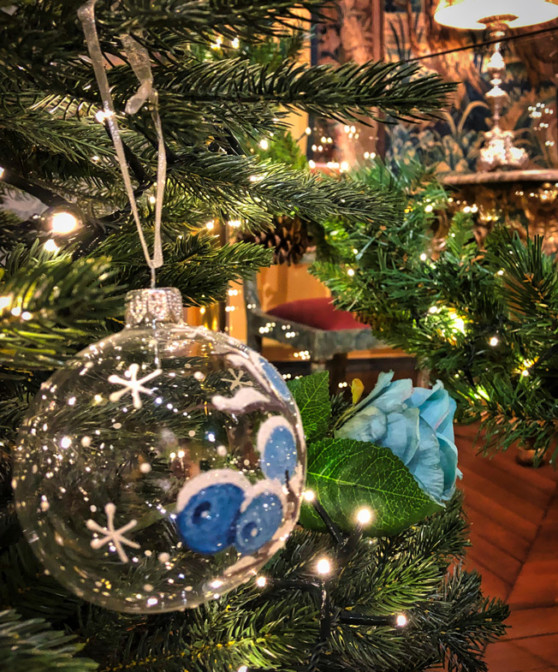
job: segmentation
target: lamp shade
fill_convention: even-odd
[[[434,15],[435,20],[439,23],[446,26],[460,29],[481,30],[494,23],[504,23],[511,28],[529,26],[546,22],[558,17],[558,5],[551,0],[440,0],[438,7]]]

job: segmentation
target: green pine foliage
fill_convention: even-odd
[[[392,226],[356,224],[336,219],[325,224],[322,260],[313,268],[315,273],[332,291],[340,307],[357,311],[382,341],[416,355],[420,367],[430,371],[431,380],[441,379],[459,404],[462,421],[481,421],[483,449],[505,449],[518,440],[524,447],[536,449],[538,458],[545,456],[556,462],[556,424],[558,416],[556,336],[558,329],[558,271],[554,258],[543,254],[541,238],[523,240],[503,227],[496,226],[480,250],[474,236],[474,213],[457,212],[449,218],[449,195],[425,169],[401,166],[397,174],[379,163],[355,176],[356,183],[375,192],[380,186],[397,195],[400,205]],[[440,224],[447,229],[441,241],[435,234]]]
[[[19,215],[0,208],[0,666],[10,670],[123,670],[213,672],[242,668],[273,671],[420,670],[437,663],[468,672],[484,670],[482,647],[502,634],[506,606],[483,598],[478,577],[459,568],[466,543],[466,529],[458,497],[442,512],[389,538],[355,540],[350,553],[324,532],[298,529],[265,570],[269,582],[263,591],[252,582],[197,610],[152,616],[130,616],[94,607],[69,594],[44,572],[21,535],[11,491],[10,454],[29,402],[52,371],[85,345],[121,328],[125,292],[150,283],[108,133],[94,118],[101,105],[76,12],[83,0],[15,0],[0,3],[0,197],[6,206],[27,197]],[[206,305],[223,298],[229,283],[247,277],[270,262],[270,254],[255,244],[222,242],[205,227],[208,221],[240,220],[247,229],[265,228],[275,215],[292,212],[318,223],[333,215],[358,227],[389,226],[398,212],[398,199],[381,185],[368,189],[308,173],[299,155],[296,168],[257,153],[261,138],[284,137],[284,156],[297,157],[285,131],[287,114],[296,109],[346,121],[380,112],[390,120],[435,114],[452,87],[435,76],[421,76],[413,65],[370,64],[312,68],[297,64],[294,56],[310,23],[299,20],[299,9],[319,12],[319,0],[259,2],[252,0],[125,0],[98,4],[98,28],[116,107],[120,112],[138,86],[118,37],[128,31],[150,52],[167,147],[168,175],[162,233],[166,264],[158,274],[158,284],[179,287],[186,305]],[[119,123],[148,241],[152,241],[156,143],[148,109],[131,116],[119,112]],[[40,209],[77,206],[83,225],[71,235],[54,237]],[[328,584],[330,622],[324,624],[321,586],[316,584],[315,563],[326,552],[337,568]],[[390,622],[353,626],[343,617],[358,612],[370,617],[390,616],[402,610],[409,614],[410,626],[400,631]],[[332,413],[343,410],[343,401],[333,400]],[[319,423],[310,433],[328,430]]]
[[[130,668],[143,672],[212,672],[242,669],[284,672],[338,672],[349,669],[379,672],[416,672],[438,664],[450,671],[477,672],[487,670],[482,658],[485,645],[503,635],[508,609],[502,602],[482,597],[479,574],[464,572],[461,565],[469,541],[459,493],[444,510],[389,537],[347,536],[339,543],[328,533],[298,528],[262,572],[268,582],[261,588],[254,580],[195,610],[148,616],[123,614],[95,607],[70,594],[44,572],[25,541],[18,538],[17,523],[13,517],[2,536],[13,540],[0,556],[0,604],[15,604],[25,620],[22,627],[33,629],[36,649],[66,643],[65,649],[56,652],[57,660],[83,647],[70,670],[92,670],[92,660],[103,670],[114,671]],[[310,458],[321,447],[319,438],[332,431],[347,403],[327,400],[327,373],[297,381],[293,387],[302,410],[308,436],[316,439],[309,443]],[[331,560],[333,571],[322,583],[316,576],[316,562],[324,555]],[[63,623],[69,637],[63,638],[35,620],[47,616],[57,629]],[[12,636],[13,618],[5,625],[0,618],[0,643]],[[395,628],[391,616],[404,612],[410,621],[406,628]],[[8,654],[18,666],[25,652],[23,642]],[[357,624],[349,619],[383,618],[381,623]],[[319,413],[325,402],[334,414]],[[326,630],[322,616],[325,605],[327,610]],[[33,670],[50,670],[37,665]]]

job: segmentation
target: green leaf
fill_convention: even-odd
[[[329,396],[329,373],[325,371],[302,377],[289,382],[288,386],[298,406],[300,412],[307,442],[325,435],[328,429],[331,415],[331,406]]]
[[[373,522],[365,531],[369,536],[394,534],[443,509],[421,489],[403,462],[387,448],[350,439],[326,438],[309,445],[309,460],[306,486],[314,491],[319,501],[336,524],[343,530],[347,532],[355,528],[355,515],[360,507],[369,507],[373,512]],[[299,522],[306,528],[317,530],[325,529],[323,522],[311,506],[304,504]]]

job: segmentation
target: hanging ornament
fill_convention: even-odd
[[[126,326],[122,331],[86,348],[44,383],[23,426],[15,455],[15,488],[18,514],[31,547],[51,573],[78,596],[105,607],[128,612],[159,612],[197,606],[250,579],[282,545],[297,522],[305,473],[305,444],[297,408],[279,372],[261,356],[227,335],[185,325],[182,319],[182,300],[177,289],[134,290],[127,295]]]

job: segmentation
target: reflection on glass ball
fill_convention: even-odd
[[[158,612],[197,606],[250,579],[283,544],[297,521],[305,473],[305,446],[298,410],[280,374],[258,354],[225,335],[183,324],[181,299],[176,290],[162,289],[129,293],[126,329],[84,349],[43,385],[21,433],[16,451],[15,482],[18,513],[31,547],[53,575],[80,597],[106,607],[127,612]]]

